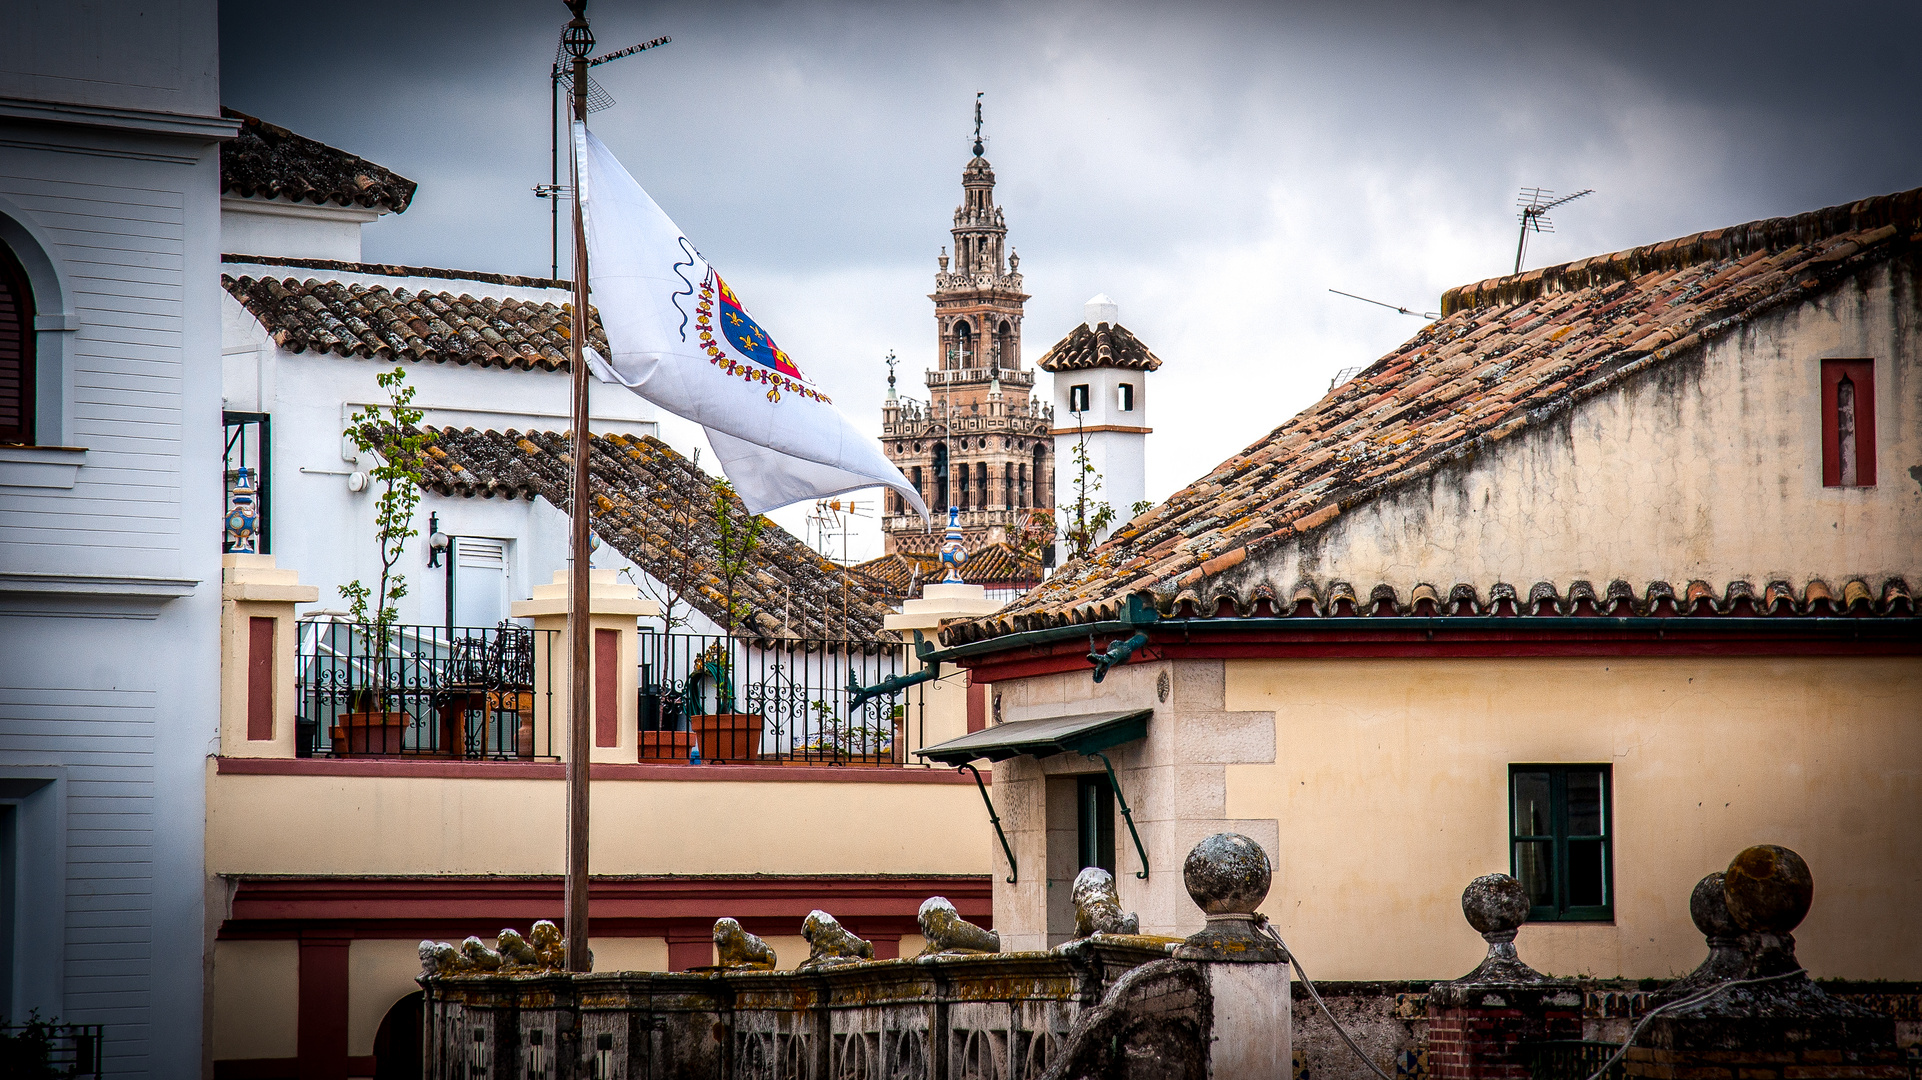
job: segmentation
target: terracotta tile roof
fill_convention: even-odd
[[[1091,329],[1085,322],[1078,325],[1067,335],[1048,350],[1036,363],[1041,369],[1051,372],[1082,370],[1103,366],[1149,371],[1158,370],[1162,362],[1134,335],[1124,327],[1103,322]]]
[[[222,116],[243,121],[238,135],[221,144],[220,159],[223,193],[323,204],[356,205],[399,213],[406,211],[418,184],[380,165],[232,109],[222,107]]]
[[[565,371],[572,306],[551,300],[478,298],[464,292],[417,290],[313,278],[222,274],[222,285],[260,322],[278,345],[295,353],[314,351],[388,361],[398,359]],[[605,353],[608,347],[597,311],[590,311],[589,343]]]
[[[720,625],[726,606],[724,584],[717,573],[714,480],[657,438],[611,435],[593,437],[590,469],[596,535],[658,580],[688,582],[683,600]],[[881,621],[891,611],[881,591],[863,575],[849,575],[776,524],[766,522],[760,544],[736,583],[735,601],[748,607],[746,626],[761,637],[821,637],[896,640]],[[423,487],[445,496],[542,498],[565,511],[572,472],[571,438],[564,433],[435,429],[423,469]],[[734,514],[745,517],[745,508],[734,499]],[[843,579],[849,581],[843,620]]]
[[[571,280],[511,275],[477,271],[416,266],[400,264],[378,264],[336,260],[254,255],[241,253],[223,253],[221,262],[320,270],[362,275],[433,278],[540,289],[572,290]]]
[[[875,580],[895,602],[918,595],[920,584],[939,581],[945,572],[933,551],[900,550],[856,565],[854,570]],[[1038,556],[1025,556],[1007,543],[996,543],[972,552],[961,573],[967,582],[989,586],[1030,586],[1041,581],[1042,569]]]
[[[1772,309],[1804,301],[1896,253],[1914,251],[1922,237],[1922,188],[1792,217],[1755,222],[1448,290],[1440,320],[1208,474],[1122,527],[1085,560],[1075,561],[994,617],[949,628],[956,642],[1106,617],[1132,594],[1150,594],[1163,609],[1188,596],[1212,610],[1211,577],[1315,529],[1362,503],[1567,411],[1625,379],[1687,355]],[[1243,608],[1261,598],[1234,597]]]

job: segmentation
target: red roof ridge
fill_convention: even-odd
[[[1576,290],[1618,280],[1631,281],[1646,274],[1711,261],[1817,243],[1852,233],[1894,232],[1905,226],[1912,230],[1922,227],[1922,187],[1783,217],[1762,219],[1576,260],[1458,286],[1443,292],[1439,307],[1443,318],[1466,308],[1527,302],[1548,292]],[[1868,244],[1884,237],[1863,238]]]
[[[378,276],[413,277],[471,281],[478,283],[548,289],[572,289],[572,282],[568,280],[396,264],[381,264],[335,260],[258,255],[239,253],[222,253],[222,263],[231,263],[322,270]]]

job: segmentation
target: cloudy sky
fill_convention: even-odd
[[[1024,359],[1030,362],[1074,325],[1088,296],[1104,291],[1166,365],[1150,386],[1149,497],[1163,497],[1316,400],[1338,370],[1372,361],[1420,328],[1416,319],[1328,293],[1333,288],[1432,312],[1443,289],[1512,270],[1519,187],[1596,193],[1554,214],[1556,233],[1531,239],[1528,266],[1545,265],[1706,229],[1922,185],[1922,68],[1911,56],[1922,30],[1918,5],[1385,3],[1264,4],[932,3],[595,3],[589,11],[602,52],[668,33],[670,46],[594,69],[615,105],[593,116],[593,127],[734,285],[759,320],[853,418],[877,428],[888,350],[902,356],[910,393],[935,357],[931,275],[959,194],[975,92],[986,91],[988,151],[1029,292]],[[221,14],[225,103],[377,161],[421,183],[413,208],[366,229],[366,259],[545,276],[550,260],[547,206],[528,190],[548,177],[548,70],[566,11],[560,2],[336,0],[318,11],[228,0]],[[854,541],[855,558],[880,552],[873,536]],[[805,510],[774,515],[798,531]]]

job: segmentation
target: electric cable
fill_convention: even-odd
[[[1626,1055],[1646,1027],[1655,1017],[1673,1009],[1703,1001],[1725,990],[1740,986],[1757,984],[1780,980],[1804,973],[1804,969],[1798,967],[1793,970],[1779,974],[1755,978],[1730,980],[1718,983],[1703,990],[1652,1009],[1632,1029],[1627,1039],[1603,1065],[1585,1080],[1599,1080]]]
[[[1791,971],[1763,977],[1725,981],[1651,1010],[1636,1024],[1625,1041],[1603,1065],[1585,1080],[1599,1080],[1622,1059],[1654,1018],[1671,1010],[1704,1001],[1725,990],[1786,979],[1805,972],[1798,967]],[[1360,1049],[1328,1008],[1296,956],[1266,918],[1260,915],[1262,929],[1281,947],[1310,996],[1347,1047],[1382,1080],[1394,1080]]]
[[[1327,1019],[1345,1045],[1382,1080],[1395,1080],[1368,1057],[1357,1045],[1328,1009],[1294,953],[1264,916],[1258,915],[1262,927],[1277,943],[1289,960],[1294,970],[1308,991],[1311,998]]]

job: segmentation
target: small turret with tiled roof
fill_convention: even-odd
[[[1102,480],[1097,498],[1115,508],[1115,526],[1133,517],[1131,509],[1145,497],[1145,439],[1152,429],[1146,425],[1146,377],[1163,363],[1142,341],[1120,324],[1117,304],[1105,294],[1097,294],[1084,305],[1084,320],[1036,361],[1038,367],[1053,374],[1055,413],[1060,425],[1055,429],[1057,488],[1064,499],[1071,497],[1078,450],[1085,450],[1087,462]]]

